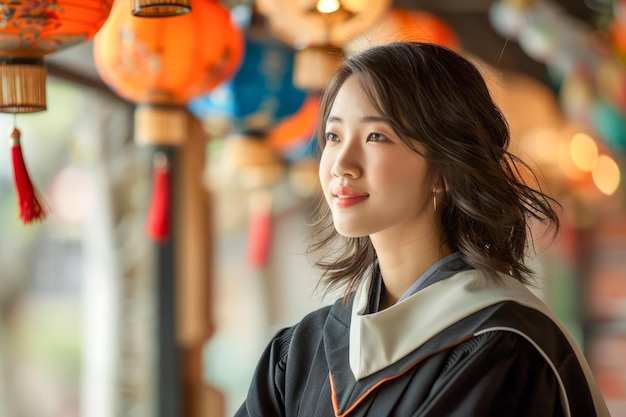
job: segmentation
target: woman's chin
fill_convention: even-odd
[[[368,233],[362,230],[357,230],[350,228],[344,228],[335,226],[335,231],[336,229],[337,233],[344,237],[349,238],[355,238],[364,237],[369,235]]]

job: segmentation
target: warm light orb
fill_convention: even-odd
[[[562,143],[558,150],[558,152],[556,155],[555,154],[558,168],[564,177],[570,181],[574,182],[574,183],[578,182],[583,181],[588,174],[580,169],[576,165],[573,161],[567,143]]]
[[[609,155],[600,155],[597,159],[596,163],[592,171],[592,177],[595,185],[605,195],[609,196],[615,193],[619,186],[621,174],[620,175],[620,170],[616,162]]]
[[[339,0],[318,0],[316,8],[321,13],[326,13],[324,14],[332,13],[336,11],[340,8],[340,4]]]
[[[572,160],[576,166],[578,168],[586,172],[591,172],[598,160],[598,148],[594,140],[589,135],[582,133],[576,133],[572,138],[570,144],[570,153]]]

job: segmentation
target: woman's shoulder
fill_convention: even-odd
[[[308,313],[297,322],[290,326],[285,327],[278,331],[272,339],[271,344],[273,344],[282,352],[281,357],[285,356],[294,337],[299,338],[305,337],[310,339],[315,338],[321,338],[325,324],[332,310],[340,311],[340,301],[321,307]]]

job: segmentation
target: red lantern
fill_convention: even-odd
[[[204,94],[235,74],[243,58],[244,40],[242,31],[231,19],[230,12],[216,0],[192,0],[190,13],[178,16],[152,19],[133,16],[130,12],[130,0],[117,0],[109,18],[94,40],[94,57],[97,70],[102,80],[119,95],[138,104],[135,114],[135,140],[140,143],[169,146],[182,144],[186,136],[186,105],[191,99]],[[167,238],[168,230],[158,230],[149,227],[147,233],[159,241]],[[155,223],[168,224],[167,220]],[[155,199],[162,202],[168,199]]]
[[[88,40],[93,37],[109,15],[114,0],[84,0],[80,1],[62,0],[15,0],[3,1],[0,7],[0,77],[0,112],[9,113],[28,113],[46,110],[46,71],[44,56]],[[14,169],[14,179],[18,195],[21,220],[25,223],[44,219],[46,212],[40,205],[26,169],[22,156],[19,130],[13,127],[11,134]]]

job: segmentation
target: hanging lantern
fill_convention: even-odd
[[[262,134],[270,130],[277,121],[296,112],[306,98],[306,93],[293,85],[293,72],[294,50],[271,36],[258,36],[254,34],[258,29],[246,31],[245,55],[240,68],[233,79],[208,93],[190,102],[189,109],[204,122],[207,130],[216,135],[225,135],[232,132]]]
[[[86,0],[82,1],[58,0],[41,1],[25,0],[16,0],[1,3],[0,31],[0,112],[17,114],[37,112],[46,110],[46,69],[44,57],[55,52],[86,41],[93,37],[109,15],[114,0]],[[45,218],[46,212],[37,199],[37,193],[30,180],[22,156],[19,131],[15,126],[10,132],[13,158],[14,180],[17,191],[21,221],[26,224]]]
[[[391,6],[391,0],[257,0],[256,4],[260,13],[267,17],[274,35],[297,50],[294,67],[294,82],[298,87],[309,90],[319,90],[324,88],[330,76],[337,68],[342,58],[344,45],[352,39],[373,26],[384,16]]]
[[[289,161],[294,162],[300,159],[314,157],[316,144],[315,133],[319,110],[319,104],[320,98],[319,94],[311,94],[303,103],[299,110],[295,113],[281,120],[268,134],[266,140],[271,147],[284,158]]]
[[[7,113],[26,113],[46,110],[46,99],[45,90],[46,70],[44,62],[44,56],[91,39],[106,20],[110,12],[113,0],[87,0],[81,1],[59,0],[41,1],[18,0],[7,2],[2,2],[0,22],[0,72],[2,79],[0,102],[0,111]]]
[[[231,20],[229,11],[216,0],[196,0],[192,2],[193,12],[179,16],[161,19],[147,19],[134,17],[128,12],[129,0],[117,0],[110,17],[94,39],[94,58],[97,70],[103,81],[122,97],[140,105],[135,114],[136,129],[135,138],[138,142],[153,145],[176,145],[182,142],[186,134],[184,126],[185,105],[192,99],[209,91],[234,74],[239,67],[243,54],[243,36],[240,30]]]
[[[117,0],[109,18],[94,40],[94,58],[97,70],[102,80],[119,95],[138,104],[135,114],[135,142],[155,146],[174,146],[182,144],[187,136],[186,105],[192,99],[206,93],[234,75],[241,63],[244,47],[242,30],[231,20],[230,12],[216,0],[192,0],[193,12],[178,16],[158,19],[148,19],[134,16],[128,12],[131,0]],[[168,208],[155,209],[151,207],[147,233],[156,240],[165,240],[170,232],[165,228],[150,228],[150,224],[169,224],[169,221],[156,221],[154,212],[168,214]],[[153,198],[151,201],[166,204],[168,198]],[[160,166],[169,166],[168,161],[161,161]],[[163,184],[171,184],[166,180],[159,180]]]
[[[188,13],[191,11],[191,0],[133,0],[132,11],[132,15],[139,17],[164,17],[175,16]]]

